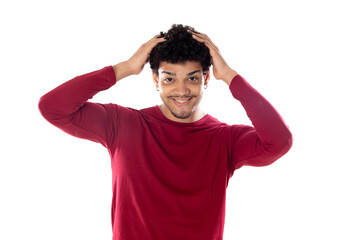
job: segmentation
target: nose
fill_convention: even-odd
[[[186,95],[190,94],[191,91],[190,90],[186,82],[184,81],[178,81],[176,87],[176,92],[180,95]]]

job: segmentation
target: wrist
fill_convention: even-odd
[[[118,81],[128,76],[133,75],[133,70],[132,70],[128,61],[123,61],[125,62],[121,62],[115,65],[113,65],[114,73],[115,71],[116,81]]]
[[[231,69],[229,69],[224,75],[222,80],[229,86],[230,86],[231,82],[236,75],[238,75],[238,74],[235,70]]]

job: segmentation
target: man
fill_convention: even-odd
[[[112,218],[113,240],[209,240],[222,239],[224,225],[226,188],[229,180],[235,170],[245,165],[258,166],[269,165],[288,151],[292,144],[292,136],[279,114],[268,102],[225,62],[218,49],[208,37],[188,26],[174,25],[167,33],[156,36],[141,46],[137,52],[128,60],[75,78],[61,85],[45,95],[40,99],[39,108],[42,114],[48,121],[71,135],[99,142],[109,150],[113,172],[112,179],[113,196],[112,203]],[[140,73],[148,60],[150,62],[153,80],[163,102],[160,106],[137,110],[113,104],[102,104],[87,102],[98,92],[109,88],[127,76]],[[213,64],[213,74],[216,79],[224,81],[228,85],[233,97],[240,101],[254,126],[228,125],[203,112],[199,104],[210,77],[209,68]]]

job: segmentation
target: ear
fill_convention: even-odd
[[[159,75],[155,73],[152,71],[152,75],[153,81],[157,89],[159,88]]]
[[[207,85],[210,79],[210,69],[209,69],[204,76],[204,85]]]

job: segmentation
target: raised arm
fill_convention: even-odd
[[[194,39],[204,43],[208,47],[212,57],[213,67],[213,74],[216,79],[222,80],[228,84],[232,94],[236,99],[240,101],[252,123],[254,127],[237,125],[232,126],[231,153],[231,161],[233,170],[244,165],[259,166],[269,165],[286,153],[292,147],[292,136],[284,121],[274,107],[244,79],[226,63],[219,50],[207,35],[200,33],[192,32]]]
[[[285,154],[292,147],[292,135],[287,126],[280,115],[272,105],[256,90],[244,79],[239,75],[235,76],[230,85],[230,89],[232,94],[243,106],[254,127],[247,127],[236,125],[232,126],[232,156],[234,169],[238,168],[244,165],[257,166],[265,166],[270,164]]]
[[[109,122],[108,109],[104,105],[88,102],[87,101],[100,91],[108,89],[116,83],[114,71],[111,65],[102,69],[76,77],[68,81],[57,87],[40,98],[39,105],[39,109],[44,118],[52,124],[64,131],[74,136],[98,142],[105,146],[108,144],[110,135],[109,134]]]
[[[99,70],[76,77],[68,81],[41,97],[39,104],[39,109],[44,118],[54,125],[66,132],[74,136],[87,139],[98,142],[107,147],[116,133],[116,129],[114,129],[113,124],[118,121],[118,116],[115,112],[114,106],[110,104],[106,105],[88,102],[92,97],[100,91],[106,90],[112,86],[118,81],[130,75],[140,73],[147,61],[148,55],[153,47],[158,43],[165,40],[156,36],[146,43],[142,45],[136,53],[129,59],[113,66],[109,66]]]

